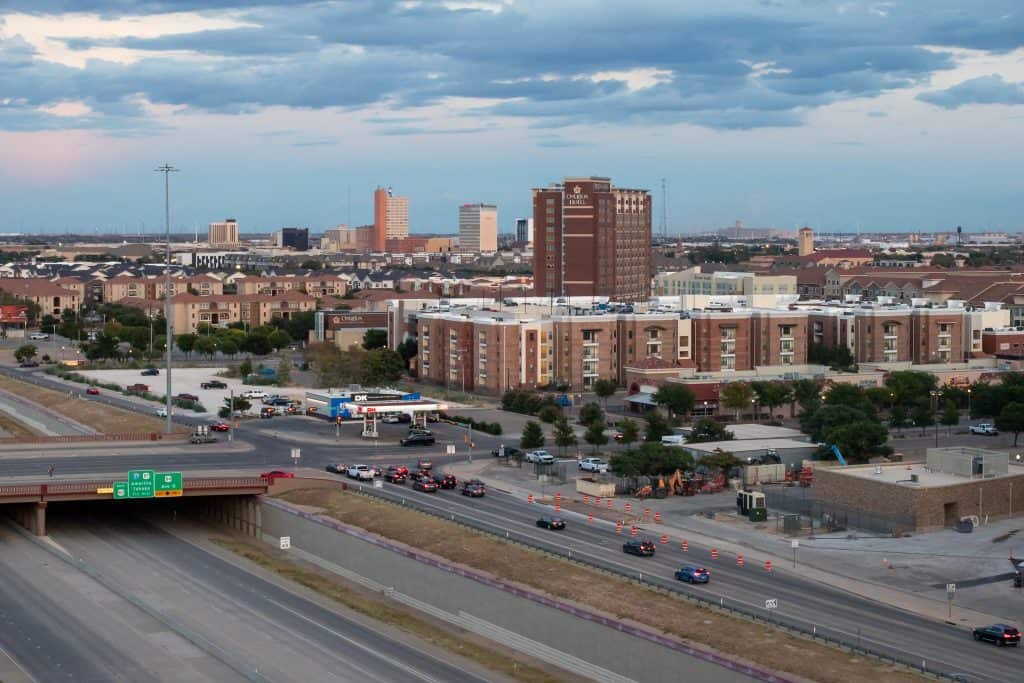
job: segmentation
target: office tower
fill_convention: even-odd
[[[383,253],[386,249],[388,239],[403,239],[409,236],[409,221],[408,198],[395,196],[390,188],[376,188],[374,195],[374,249]]]
[[[804,227],[799,230],[798,249],[798,256],[806,256],[814,253],[814,241],[813,230],[809,227]]]
[[[496,205],[480,204],[466,204],[459,207],[459,248],[461,252],[469,253],[492,252],[497,251],[497,209]]]
[[[533,218],[517,218],[515,226],[516,242],[525,243],[529,246],[533,243],[533,227],[534,223]]]
[[[233,218],[229,218],[222,222],[213,222],[208,225],[208,242],[211,247],[232,247],[237,246],[239,242],[237,221]]]

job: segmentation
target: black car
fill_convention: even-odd
[[[461,491],[462,495],[473,497],[483,497],[486,492],[486,488],[484,484],[477,480],[470,480],[463,483],[463,486]]]
[[[433,432],[425,427],[418,427],[414,426],[409,428],[408,436],[417,435],[433,436]]]
[[[434,493],[438,490],[438,484],[434,479],[427,477],[421,477],[414,480],[412,488],[415,490]]]
[[[566,526],[565,521],[558,517],[544,516],[536,521],[536,526],[552,530],[564,530]]]
[[[623,553],[632,554],[639,556],[653,556],[656,551],[656,546],[654,542],[649,540],[630,540],[623,544]]]
[[[521,458],[522,454],[521,450],[515,447],[503,446],[505,447],[492,450],[492,456],[497,457],[517,458]]]
[[[430,446],[435,444],[435,439],[432,435],[418,434],[411,434],[399,442],[403,446]]]
[[[39,367],[40,363],[36,361],[27,361],[21,363],[20,366],[22,368],[30,368]]]
[[[1003,624],[995,624],[976,628],[973,631],[973,636],[976,641],[988,640],[999,646],[1004,646],[1009,645],[1018,646],[1021,639],[1021,634],[1017,628]]]
[[[227,387],[226,383],[218,380],[210,380],[201,383],[201,389],[226,389]]]
[[[458,484],[457,479],[454,475],[448,474],[444,474],[439,479],[439,484],[442,489],[456,489]]]
[[[143,370],[139,373],[143,376],[156,376],[160,374],[159,369],[155,368],[147,368]]]
[[[403,471],[396,467],[391,466],[383,474],[384,479],[389,482],[395,484],[404,484],[407,478]]]
[[[348,465],[340,463],[336,463],[334,464],[330,464],[325,467],[325,470],[328,472],[338,474],[347,474]]]

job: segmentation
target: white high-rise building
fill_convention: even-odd
[[[498,222],[496,205],[490,205],[482,204],[466,204],[459,207],[459,251],[466,253],[497,252],[497,228]]]

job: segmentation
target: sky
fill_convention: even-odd
[[[715,229],[739,221],[751,227],[811,225],[822,231],[941,230],[1022,230],[1024,185],[1024,7],[1019,0],[632,0],[628,3],[575,0],[336,0],[1,0],[0,5],[0,232],[155,232],[163,227],[163,177],[153,170],[166,162],[181,170],[171,176],[172,228],[203,232],[208,222],[234,216],[243,232],[267,232],[283,226],[308,226],[315,232],[338,225],[372,223],[372,191],[382,185],[409,197],[412,232],[455,232],[461,203],[496,202],[503,233],[530,210],[530,191],[570,175],[609,175],[618,186],[651,188],[660,228],[663,178],[669,234]]]

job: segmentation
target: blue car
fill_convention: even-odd
[[[709,583],[710,574],[707,569],[703,567],[685,566],[675,572],[675,578],[681,581],[685,581],[689,583]]]

